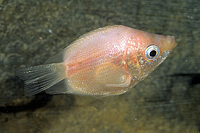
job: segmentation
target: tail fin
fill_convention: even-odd
[[[65,66],[62,64],[64,63],[55,63],[51,64],[48,64],[36,66],[31,67],[27,68],[23,68],[17,71],[16,73],[23,81],[24,79],[25,85],[25,94],[26,96],[30,96],[38,93],[48,89],[49,88],[61,81],[65,78]]]

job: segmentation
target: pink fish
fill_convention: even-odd
[[[160,64],[165,60],[172,50],[177,44],[173,36],[165,36],[149,33],[121,25],[116,25],[112,26],[109,26],[95,30],[83,35],[62,51],[53,57],[46,61],[46,64],[27,68],[23,68],[16,72],[18,76],[25,81],[25,94],[28,96],[44,91],[49,94],[66,94],[93,95],[99,95],[106,96],[122,94],[126,92],[147,76]]]

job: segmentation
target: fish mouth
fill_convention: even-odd
[[[168,51],[168,52],[174,48],[174,46],[175,48],[177,44],[175,40],[174,36],[165,36],[167,37],[163,37],[161,40],[162,48],[163,53],[164,51]]]
[[[168,42],[170,45],[171,43],[173,48],[176,47],[177,43],[176,44],[175,37],[173,36],[167,36],[165,37],[169,40]]]

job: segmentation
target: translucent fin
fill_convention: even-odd
[[[102,28],[98,28],[98,29],[88,32],[89,33],[84,34],[78,38],[78,39],[73,42],[67,47],[62,51],[56,55],[52,57],[45,62],[45,64],[56,63],[63,62],[64,54],[67,52],[65,51],[72,47],[74,49],[76,49],[76,47],[79,47],[82,41],[83,42],[89,40],[87,39],[100,35],[98,34],[94,34],[96,33],[103,32],[107,31],[108,32],[107,30],[109,29],[112,30],[114,28],[118,28],[122,26],[119,25],[116,25],[112,26],[107,26]]]
[[[125,82],[121,84],[107,84],[104,86],[113,87],[128,87],[131,83],[132,78],[129,76],[128,76]]]
[[[55,94],[73,94],[71,93],[75,94],[77,93],[73,90],[75,89],[73,89],[68,85],[67,80],[68,79],[65,79],[61,81],[55,85],[46,90],[45,92],[52,95]]]
[[[54,64],[50,64],[35,66],[27,68],[23,68],[17,71],[16,73],[20,78],[24,80],[25,84],[25,94],[26,96],[30,96],[38,93],[48,89],[54,85],[61,81],[65,78],[65,66],[61,63],[52,63]]]
[[[45,60],[45,64],[55,63],[59,63],[64,61],[63,60],[65,50],[62,51],[54,56],[50,58],[46,61]]]
[[[65,80],[63,80],[61,81],[55,85],[46,90],[45,92],[52,95],[55,94],[65,94],[66,90],[65,84]]]

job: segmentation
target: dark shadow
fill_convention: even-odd
[[[170,76],[181,77],[187,77],[191,78],[190,83],[189,81],[190,86],[194,86],[195,85],[200,84],[200,74],[196,73],[187,73],[181,74],[183,73],[178,73]]]
[[[191,114],[196,114],[194,115],[199,116],[199,112],[198,108],[195,108],[197,103],[197,107],[199,104],[199,94],[198,96],[200,89],[199,87],[194,88],[196,87],[194,86],[200,85],[200,74],[198,73],[178,73],[176,74],[170,76],[172,76],[185,78],[187,79],[188,77],[188,82],[191,88],[190,90],[193,90],[191,94],[192,95],[193,95],[192,99],[196,101],[194,104],[194,106],[192,106],[192,110],[188,109],[189,110],[188,112],[188,116],[191,112]],[[200,119],[198,117],[195,119],[199,132],[200,130]],[[189,91],[188,93],[190,93]]]
[[[33,111],[39,108],[44,107],[50,100],[51,102],[52,96],[44,93],[42,93],[35,95],[35,98],[29,103],[25,105],[16,106],[12,106],[0,107],[0,112],[5,113],[14,113],[24,111]]]

